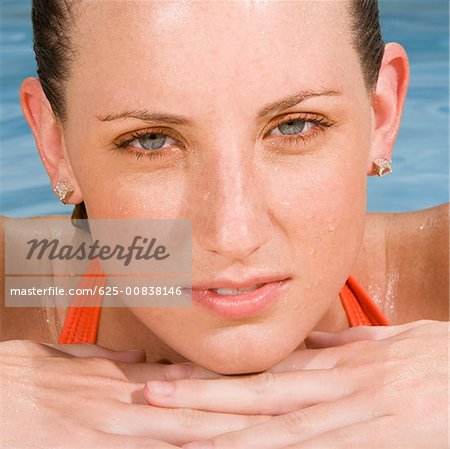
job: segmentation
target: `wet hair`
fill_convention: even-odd
[[[37,73],[47,98],[58,121],[62,123],[66,120],[66,106],[64,98],[64,82],[70,76],[71,62],[74,58],[75,50],[71,40],[71,23],[75,18],[80,1],[76,0],[32,0],[32,17],[34,49],[37,66]],[[359,56],[365,85],[368,91],[372,92],[376,84],[384,50],[384,44],[381,33],[378,4],[378,0],[348,0],[351,30],[353,34],[353,45]],[[84,202],[75,206],[74,215],[78,218],[87,218]]]
[[[349,8],[350,10],[350,17],[353,34],[353,45],[360,59],[365,84],[368,91],[373,91],[376,84],[384,52],[384,48],[385,44],[383,40],[380,26],[378,0],[351,0]]]
[[[66,119],[66,111],[63,87],[70,73],[70,63],[73,58],[73,47],[70,36],[70,25],[75,2],[71,0],[32,0],[31,15],[33,30],[33,46],[37,67],[37,73],[43,89],[56,117],[62,122]]]

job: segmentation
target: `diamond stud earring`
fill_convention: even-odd
[[[379,158],[375,160],[374,159],[373,163],[376,174],[380,177],[381,177],[392,172],[392,161],[386,158]]]
[[[69,181],[64,180],[62,181],[58,181],[54,187],[53,190],[59,198],[60,200],[63,204],[67,204],[67,201],[70,197],[74,191],[73,187],[70,183]]]

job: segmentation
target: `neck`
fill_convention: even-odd
[[[330,306],[326,313],[320,321],[314,328],[314,331],[327,332],[333,333],[336,332],[340,332],[349,328],[349,324],[347,316],[339,296],[337,296]]]
[[[96,344],[106,347],[113,350],[144,349],[146,353],[148,363],[176,363],[186,361],[186,359],[168,346],[155,334],[136,318],[136,316],[126,307],[104,307],[101,311],[97,340]]]

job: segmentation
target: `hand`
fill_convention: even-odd
[[[154,382],[149,382],[144,390],[144,396],[150,404],[169,407],[188,407],[217,412],[274,415],[264,423],[251,426],[246,429],[221,435],[206,442],[183,446],[187,448],[246,448],[299,448],[320,447],[335,448],[370,447],[376,448],[395,447],[424,447],[447,448],[448,372],[448,359],[449,325],[445,322],[423,320],[398,326],[353,328],[337,334],[313,333],[308,340],[316,348],[298,351],[274,369],[257,375],[206,380],[190,379],[174,381],[172,395],[158,396],[153,392]]]
[[[149,407],[142,394],[145,381],[152,379],[170,379],[180,375],[179,366],[139,363],[145,359],[144,351],[128,352],[116,352],[94,345],[57,345],[40,343],[29,340],[11,340],[0,343],[0,379],[2,390],[0,408],[0,434],[2,438],[1,447],[58,447],[65,446],[88,447],[167,448],[173,448],[188,441],[212,437],[222,433],[245,428],[267,418],[261,416],[253,417],[205,412],[195,410]],[[207,375],[207,371],[198,369],[193,373]]]

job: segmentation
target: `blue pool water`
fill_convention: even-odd
[[[380,4],[385,41],[395,40],[403,44],[409,54],[411,66],[411,82],[401,129],[396,145],[393,162],[394,174],[383,178],[369,178],[368,209],[372,211],[407,211],[429,207],[448,201],[449,157],[449,56],[449,4],[447,0],[384,0]],[[0,182],[0,214],[15,217],[69,213],[71,209],[60,204],[51,190],[47,176],[38,157],[33,137],[22,115],[18,99],[18,91],[22,78],[35,75],[35,68],[29,12],[30,0],[0,0],[1,14],[0,47]]]

